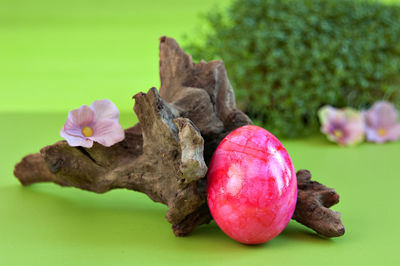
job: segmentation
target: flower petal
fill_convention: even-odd
[[[94,110],[95,114],[95,120],[98,121],[104,119],[117,119],[118,121],[119,115],[119,111],[115,104],[113,103],[109,100],[105,99],[106,100],[99,100],[95,101],[91,104],[91,108]]]
[[[399,139],[400,137],[400,124],[398,124],[392,127],[387,129],[387,131],[386,140],[391,141],[395,141]]]
[[[363,116],[360,113],[356,114],[352,113],[348,120],[345,126],[345,132],[346,132],[344,141],[343,141],[345,145],[354,145],[359,143],[364,140],[364,130],[365,128]]]
[[[324,106],[319,110],[318,115],[321,122],[321,131],[326,135],[328,139],[337,143],[344,146],[347,145],[354,145],[362,141],[364,137],[364,119],[363,115],[359,112],[351,108],[337,109],[330,106]]]
[[[80,127],[86,126],[92,123],[94,119],[95,115],[94,111],[90,107],[86,105],[82,105],[79,109],[75,109],[70,111],[68,116],[68,120],[70,120],[75,127],[79,126]]]
[[[340,116],[341,111],[332,107],[328,105],[326,105],[321,108],[318,112],[318,116],[321,124],[321,132],[329,135],[327,135],[329,139],[334,141],[335,138],[331,138],[330,139],[329,134],[339,127],[342,127],[345,121],[342,119],[341,114]]]
[[[321,123],[321,125],[325,125],[325,124],[329,123],[329,122],[333,117],[335,110],[332,106],[326,105],[319,109],[318,114],[319,119]]]
[[[99,121],[96,121],[92,126],[92,128],[94,133],[92,137],[89,137],[93,140],[107,147],[111,146],[118,142],[122,141],[125,137],[125,134],[123,129],[119,123],[114,119],[103,119]]]
[[[364,119],[362,113],[352,108],[347,107],[343,109],[344,114],[346,118],[346,120],[354,121],[356,123],[364,123]]]
[[[70,112],[66,121],[62,129],[63,130],[64,130],[66,134],[75,136],[79,136],[83,137],[81,130],[81,126],[76,122],[74,121],[72,116]]]
[[[382,128],[387,128],[393,126],[398,123],[398,114],[396,108],[390,103],[386,101],[377,101],[365,114],[367,123],[369,126],[377,129]]]
[[[74,147],[76,146],[80,146],[88,148],[91,148],[93,144],[93,140],[83,137],[78,136],[74,136],[69,134],[62,128],[60,132],[61,137],[62,137],[67,141],[69,145]]]
[[[366,136],[366,138],[368,142],[382,143],[386,141],[385,140],[382,136],[380,136],[375,128],[368,127],[367,126],[365,130]]]
[[[73,127],[69,128],[66,126],[64,126],[62,130],[67,134],[71,136],[83,138],[85,138],[85,136],[83,136],[82,132],[80,127]]]

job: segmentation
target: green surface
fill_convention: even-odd
[[[199,1],[167,0],[149,0],[145,1],[131,0],[116,0],[112,1],[98,0],[39,0],[35,1],[25,0],[0,0],[0,88],[2,95],[0,99],[0,111],[66,111],[85,103],[89,104],[94,100],[107,98],[111,100],[123,111],[130,111],[130,99],[136,92],[146,90],[153,86],[159,87],[158,70],[158,54],[159,36],[166,35],[181,41],[184,33],[197,34],[194,30],[200,21],[198,15],[205,12],[218,3],[222,5],[229,0],[203,0]]]
[[[122,123],[125,128],[135,122],[135,117],[129,113],[134,102],[129,97],[136,92],[159,84],[157,49],[159,36],[165,34],[181,40],[182,34],[189,31],[197,22],[196,14],[206,10],[218,1],[130,1],[0,1],[0,250],[0,265],[246,265],[399,265],[397,238],[400,234],[398,204],[400,142],[381,145],[366,144],[353,148],[342,148],[327,142],[322,136],[303,140],[283,141],[293,159],[296,169],[309,168],[322,183],[336,188],[341,196],[341,203],[334,208],[342,213],[347,232],[344,237],[324,240],[297,223],[291,222],[282,234],[268,243],[260,246],[245,246],[226,237],[214,223],[199,228],[189,237],[176,239],[164,217],[167,207],[152,202],[145,195],[125,190],[117,190],[101,195],[72,188],[62,188],[52,184],[39,184],[23,188],[12,175],[13,166],[26,154],[36,152],[43,146],[59,140],[59,131],[65,120],[69,110],[97,99],[108,98],[114,101],[122,112]]]
[[[13,165],[23,156],[59,139],[58,133],[66,114],[38,114],[34,115],[4,114],[0,117],[2,128],[0,143],[1,150],[0,169],[0,265],[154,265],[188,265],[312,265],[398,265],[400,261],[397,255],[399,230],[398,196],[400,167],[399,160],[400,142],[381,145],[365,144],[352,148],[343,148],[327,142],[322,136],[309,139],[283,142],[293,159],[296,169],[307,168],[323,183],[336,188],[341,196],[341,202],[334,208],[342,213],[347,232],[344,237],[324,240],[296,222],[291,222],[283,233],[268,243],[258,246],[245,246],[230,239],[221,232],[215,224],[199,227],[190,237],[178,238],[173,235],[169,225],[164,218],[167,207],[154,203],[143,194],[125,190],[116,190],[100,195],[72,188],[62,188],[52,184],[38,184],[23,188],[12,175]],[[127,114],[122,116],[122,124],[127,127],[133,118]]]

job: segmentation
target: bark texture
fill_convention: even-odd
[[[326,237],[336,237],[341,236],[345,233],[345,229],[342,223],[340,213],[330,209],[329,208],[339,202],[339,196],[334,189],[325,186],[315,181],[311,181],[311,173],[307,170],[301,170],[297,172],[298,190],[298,195],[295,212],[292,218],[293,219],[314,230],[319,234]]]
[[[62,186],[71,186],[99,193],[103,193],[115,188],[124,188],[145,193],[153,200],[169,206],[166,218],[171,224],[175,235],[183,236],[193,231],[197,226],[209,222],[211,218],[206,202],[206,179],[207,165],[218,144],[229,132],[243,125],[251,124],[251,120],[242,112],[236,108],[235,98],[222,61],[200,62],[195,65],[190,55],[185,54],[173,38],[161,37],[160,42],[160,70],[161,86],[159,94],[154,87],[146,93],[139,93],[134,96],[135,102],[134,110],[139,120],[138,124],[125,130],[125,140],[107,148],[96,143],[92,148],[70,147],[66,141],[60,141],[52,145],[42,148],[38,154],[27,155],[15,166],[14,173],[23,185],[29,185],[38,182],[53,182]],[[337,218],[328,208],[323,220],[311,210],[320,199],[312,196],[314,186],[306,186],[299,182],[299,201],[301,210],[296,208],[295,219],[326,236],[338,236],[332,233],[330,219]],[[323,230],[326,225],[331,229]],[[324,206],[329,207],[324,200]]]

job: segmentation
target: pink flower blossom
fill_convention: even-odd
[[[99,100],[94,102],[89,106],[83,105],[78,109],[71,110],[68,115],[68,117],[63,127],[60,132],[61,137],[65,138],[70,146],[80,146],[88,148],[92,147],[94,141],[108,147],[123,140],[125,136],[124,131],[118,121],[119,119],[119,112],[116,106],[110,100]]]
[[[324,106],[319,110],[318,114],[321,124],[321,131],[326,135],[328,139],[339,144],[343,146],[350,145],[354,145],[360,143],[364,138],[364,129],[365,125],[363,115],[359,112],[351,108],[337,109],[330,106]]]
[[[366,139],[371,142],[382,143],[388,141],[395,141],[400,138],[400,124],[398,121],[398,113],[395,107],[390,103],[386,101],[378,101],[368,110],[364,113],[366,122],[366,129],[365,127],[366,135]]]

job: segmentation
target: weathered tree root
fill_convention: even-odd
[[[143,93],[135,94],[135,111],[139,120],[138,124],[125,130],[126,139],[108,148],[97,144],[89,149],[81,147],[70,147],[64,140],[41,149],[40,154],[32,154],[25,157],[15,166],[14,174],[24,186],[38,182],[53,182],[62,186],[72,186],[100,194],[115,188],[125,188],[145,193],[153,200],[167,205],[169,209],[166,218],[171,224],[174,234],[178,236],[186,235],[202,224],[207,223],[212,219],[206,203],[206,180],[207,164],[220,141],[232,130],[243,125],[251,124],[251,120],[242,112],[236,109],[235,98],[222,61],[201,62],[197,64],[193,63],[191,57],[185,53],[172,38],[162,37],[160,43],[160,70],[161,84],[160,95],[154,87],[147,94]],[[343,234],[344,230],[332,233],[331,219],[337,219],[335,212],[324,210],[323,220],[317,214],[319,198],[315,199],[313,192],[309,192],[310,187],[299,182],[299,194],[300,210],[296,210],[294,219],[312,228],[321,234],[329,237]]]
[[[42,159],[37,154],[29,155],[16,165],[14,173],[24,185],[36,182],[49,181],[54,182],[62,186],[71,186],[99,193],[103,193],[115,188],[125,188],[145,193],[154,201],[166,204],[170,208],[165,218],[172,224],[179,224],[189,215],[205,203],[205,193],[198,193],[196,181],[206,176],[207,168],[203,158],[204,141],[199,132],[189,119],[180,117],[176,118],[170,108],[160,97],[156,89],[152,88],[147,94],[140,93],[135,96],[136,101],[135,108],[140,124],[127,130],[125,140],[109,148],[97,144],[89,149],[81,147],[70,147],[64,140],[49,146],[44,147],[40,152]],[[49,171],[45,170],[44,175],[39,174],[46,166]]]
[[[325,186],[315,181],[311,181],[311,173],[307,170],[299,170],[297,173],[298,191],[298,195],[295,212],[292,218],[293,219],[302,224],[313,229],[319,234],[326,237],[336,237],[341,236],[345,233],[345,229],[340,218],[342,214],[328,208],[339,202],[339,196],[334,189]]]

